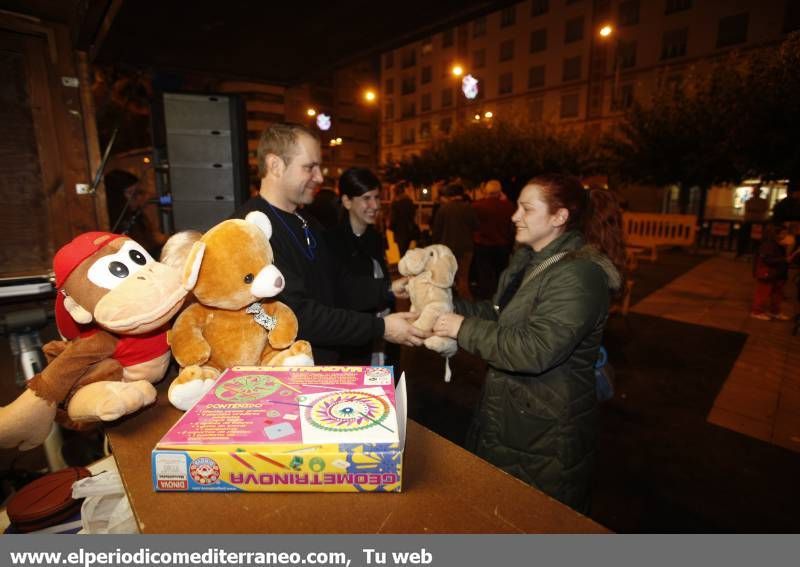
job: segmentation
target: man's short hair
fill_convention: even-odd
[[[269,126],[262,132],[257,149],[258,170],[260,178],[264,178],[266,174],[266,168],[265,159],[268,154],[272,154],[281,158],[288,167],[295,153],[294,149],[298,142],[298,138],[301,133],[309,136],[319,142],[319,138],[316,132],[300,124],[290,123],[276,123]]]

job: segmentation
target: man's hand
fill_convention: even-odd
[[[391,291],[395,297],[405,299],[409,298],[409,294],[407,290],[407,285],[409,278],[408,276],[404,276],[400,278],[393,281],[391,285]]]
[[[436,336],[445,337],[456,339],[464,318],[463,316],[453,313],[442,313],[437,319],[433,327],[433,331]]]
[[[429,337],[430,333],[421,330],[410,324],[419,317],[419,313],[403,312],[401,313],[394,313],[384,317],[385,330],[384,335],[384,339],[390,342],[407,346],[421,346],[425,338]]]

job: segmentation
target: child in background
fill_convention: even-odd
[[[797,256],[798,252],[794,252],[791,257],[787,257],[787,242],[788,232],[786,228],[780,225],[772,224],[765,226],[762,242],[756,255],[754,263],[754,275],[756,282],[751,317],[762,320],[790,320],[789,316],[780,312],[780,306],[783,299],[783,289],[788,277],[789,263]]]

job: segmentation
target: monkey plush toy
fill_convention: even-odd
[[[142,246],[127,237],[103,232],[90,232],[77,237],[58,251],[53,260],[57,291],[56,322],[60,333],[67,340],[50,342],[43,348],[50,364],[30,380],[26,391],[10,404],[0,409],[0,447],[14,447],[24,450],[40,445],[47,437],[54,419],[66,425],[115,420],[154,402],[156,394],[153,384],[163,378],[170,359],[165,326],[183,304],[186,294],[179,271],[155,261]]]

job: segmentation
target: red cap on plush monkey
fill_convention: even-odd
[[[66,280],[77,267],[86,259],[111,241],[121,237],[121,235],[104,232],[89,232],[76,237],[69,243],[60,248],[54,257],[53,266],[55,277],[55,284],[58,291],[55,308],[57,327],[62,336],[68,339],[72,339],[80,335],[81,329],[64,306],[64,298],[63,287]]]
[[[179,272],[155,261],[140,244],[126,237],[104,233],[86,238],[79,237],[61,249],[55,258],[54,265],[60,285],[57,309],[57,320],[60,332],[68,338],[76,331],[81,332],[87,330],[69,322],[69,317],[80,325],[94,324],[115,334],[138,335],[160,328],[177,312],[187,292],[182,285]]]

